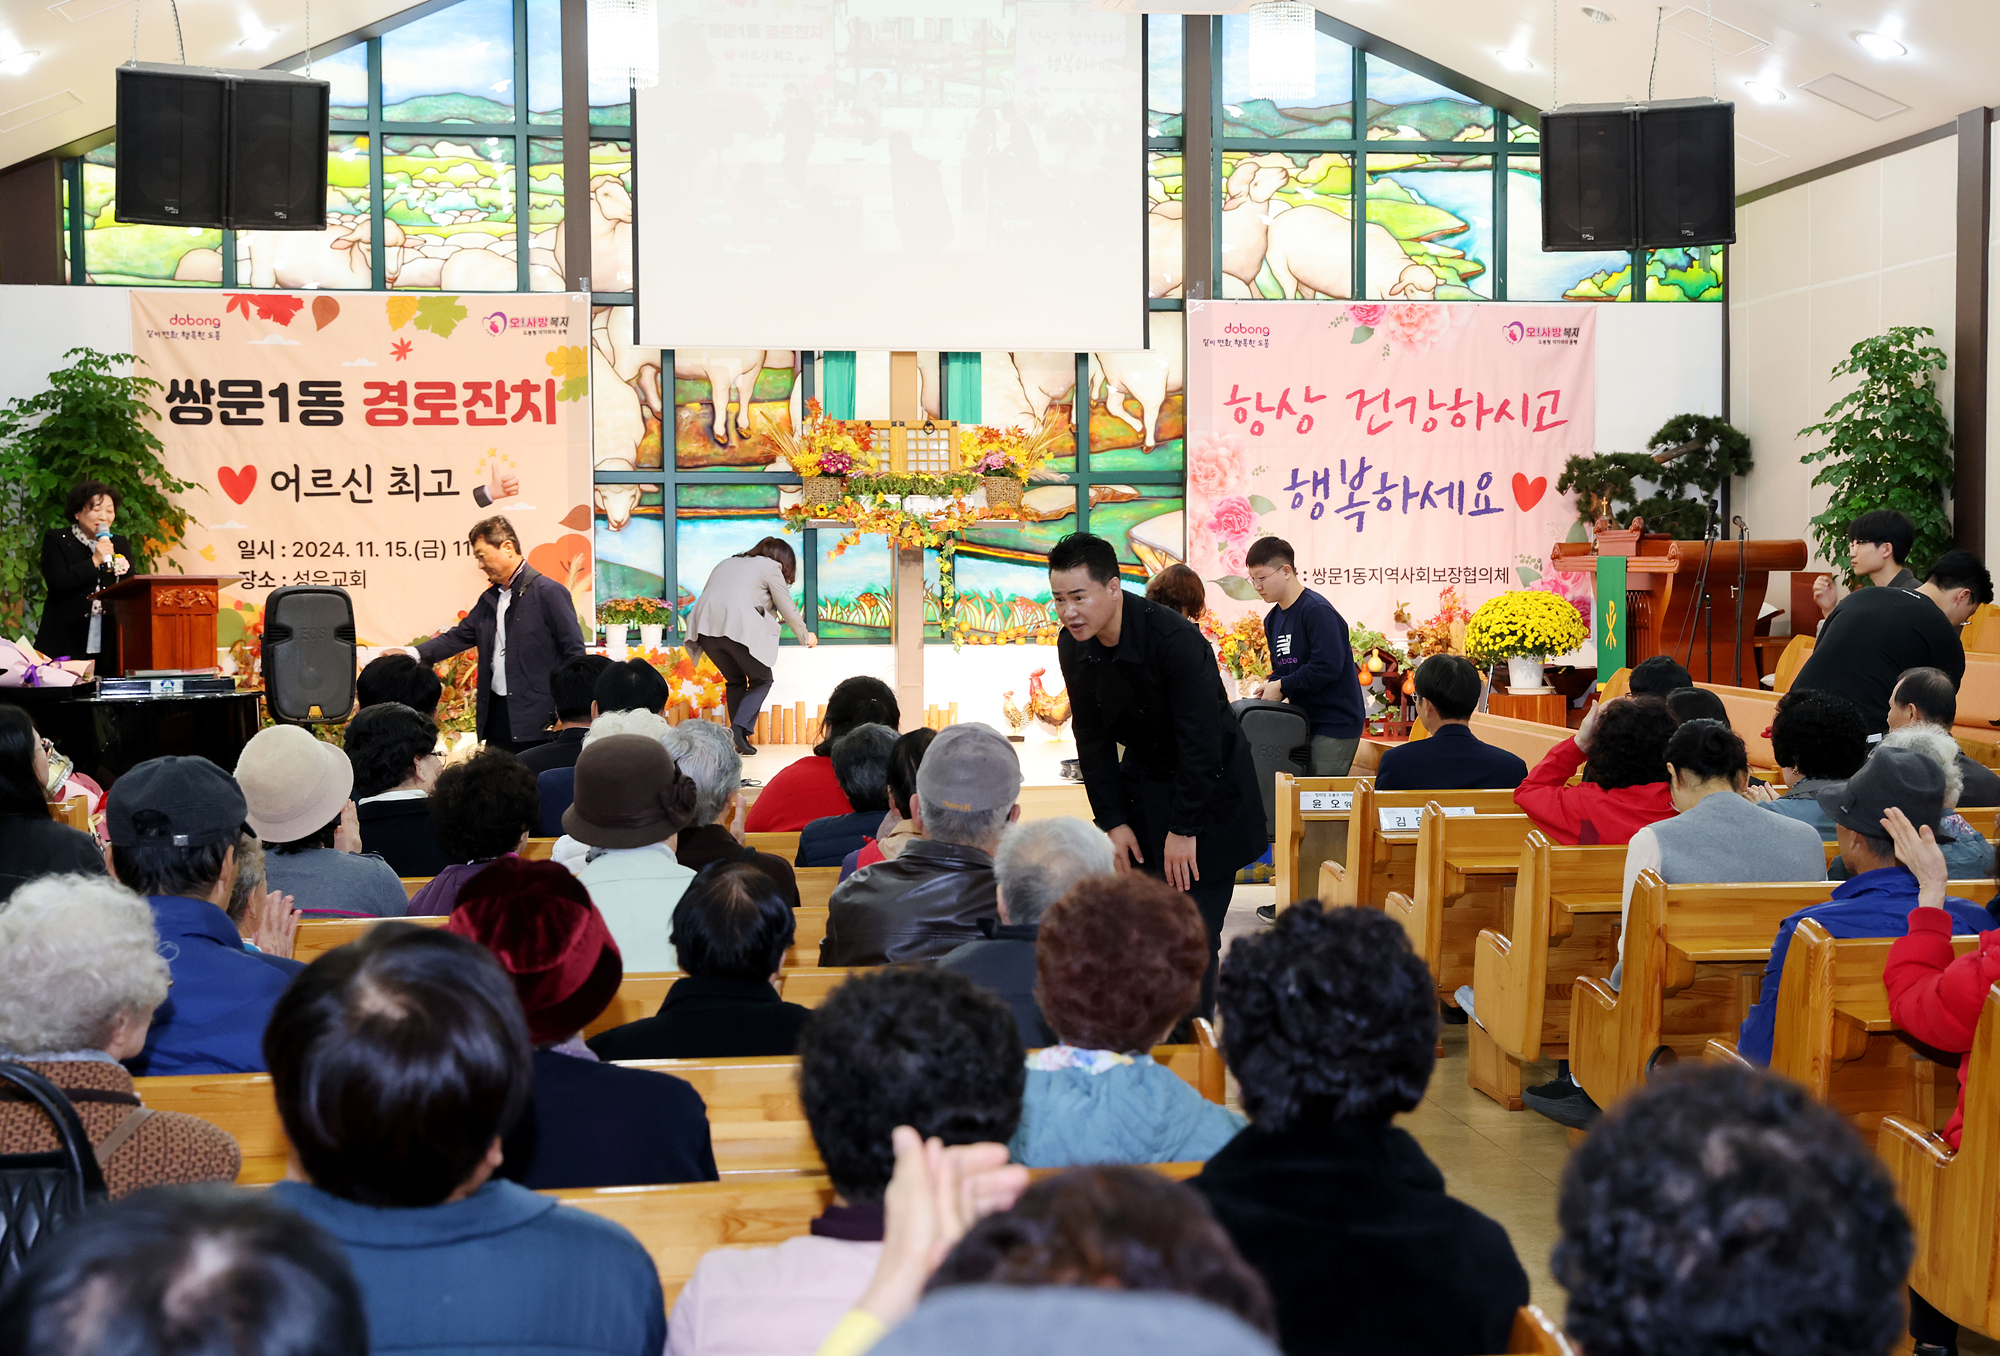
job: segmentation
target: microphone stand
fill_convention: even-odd
[[[1688,668],[1691,676],[1692,645],[1697,637],[1697,619],[1700,612],[1707,604],[1706,586],[1717,532],[1716,522],[1717,504],[1712,500],[1704,500],[1705,517],[1703,533],[1705,544],[1702,563],[1696,581],[1696,595],[1685,618],[1681,642],[1676,648],[1682,652],[1684,666]],[[1710,668],[1712,671],[1712,619],[1711,615],[1710,654]]]
[[[1745,594],[1747,583],[1747,524],[1739,514],[1731,518],[1738,531],[1737,539],[1739,564],[1736,588],[1735,673],[1735,686],[1742,687],[1743,626],[1744,622]]]

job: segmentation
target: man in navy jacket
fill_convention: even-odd
[[[554,708],[549,679],[556,666],[585,652],[573,599],[566,588],[525,563],[518,537],[506,518],[494,516],[475,524],[467,536],[475,559],[490,583],[463,621],[416,647],[413,652],[424,664],[434,664],[476,646],[478,650],[477,729],[483,740],[516,752],[547,739]]]
[[[1309,721],[1312,777],[1347,776],[1362,733],[1365,708],[1346,622],[1322,595],[1305,587],[1296,570],[1292,546],[1281,538],[1265,537],[1254,543],[1246,554],[1248,577],[1262,600],[1275,604],[1264,620],[1273,670],[1261,693],[1266,700],[1287,701],[1303,710]]]
[[[249,949],[224,910],[235,883],[235,846],[243,829],[246,805],[236,781],[210,761],[201,757],[164,757],[139,764],[113,784],[106,804],[113,874],[130,889],[147,894],[173,983],[166,1001],[156,1010],[143,1051],[127,1063],[135,1076],[263,1072],[262,1034],[273,1007],[303,964]]]
[[[1388,751],[1382,756],[1375,780],[1377,790],[1482,789],[1517,789],[1528,771],[1520,756],[1480,741],[1470,730],[1469,719],[1479,700],[1482,684],[1478,669],[1462,655],[1438,654],[1425,658],[1418,667],[1415,684],[1419,717],[1431,736]]]

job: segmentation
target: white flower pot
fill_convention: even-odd
[[[1545,686],[1545,661],[1539,657],[1512,657],[1507,660],[1510,692],[1542,690]]]
[[[606,655],[615,664],[624,662],[627,657],[627,628],[620,625],[608,628],[606,632]]]
[[[661,648],[664,631],[664,624],[642,624],[639,628],[642,647],[647,650],[656,650]]]

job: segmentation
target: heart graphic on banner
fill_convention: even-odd
[[[1512,478],[1512,492],[1518,506],[1524,511],[1531,509],[1538,503],[1545,494],[1548,484],[1547,477],[1538,477],[1531,481],[1523,473],[1515,472]]]
[[[253,465],[246,465],[240,469],[224,466],[218,469],[218,479],[222,489],[237,504],[243,504],[257,485],[257,468]]]

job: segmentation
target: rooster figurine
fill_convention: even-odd
[[[1023,740],[1022,731],[1032,718],[1032,713],[1022,710],[1014,700],[1014,691],[1010,689],[1003,693],[1002,711],[1013,732],[1010,738],[1015,741]]]
[[[1052,696],[1044,691],[1040,681],[1047,668],[1038,668],[1031,672],[1029,679],[1028,711],[1035,717],[1050,726],[1058,729],[1070,719],[1071,713],[1070,703],[1066,691]]]

